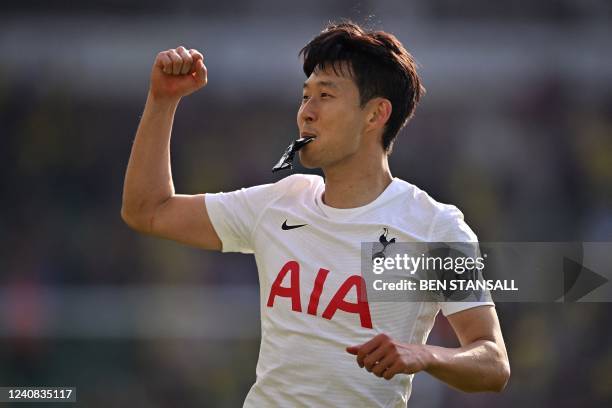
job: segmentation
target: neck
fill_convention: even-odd
[[[388,165],[387,154],[372,158],[353,156],[342,163],[323,169],[325,176],[325,191],[323,195],[323,202],[330,207],[339,208],[353,208],[363,206],[375,200],[387,187],[393,179]]]

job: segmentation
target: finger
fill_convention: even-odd
[[[204,60],[203,54],[202,54],[198,51],[195,49],[190,49],[189,52],[192,57],[194,63],[194,65],[197,60]]]
[[[176,49],[176,51],[181,58],[182,60],[182,67],[180,73],[181,75],[185,75],[189,73],[191,71],[192,65],[193,60],[191,54],[187,52],[187,50],[182,46],[181,46]]]
[[[346,351],[351,354],[356,355],[357,355],[359,350],[361,346],[360,345],[356,345],[354,346],[350,346],[346,348]]]
[[[387,380],[388,380],[392,379],[395,375],[403,372],[403,368],[401,363],[400,361],[396,361],[390,368],[389,366],[385,372],[384,372],[382,377]]]
[[[366,356],[379,346],[381,342],[389,337],[383,334],[379,334],[367,342],[361,345],[357,355],[357,361],[359,366],[363,368],[363,362]]]
[[[203,86],[207,84],[207,69],[204,63],[204,55],[195,49],[190,49],[189,52],[192,57],[193,62],[192,69],[194,73],[194,77],[200,86]]]
[[[366,357],[363,362],[365,369],[371,372],[375,366],[383,360],[386,356],[390,350],[385,345],[381,345],[375,350]]]
[[[166,52],[161,52],[157,55],[156,62],[156,66],[160,68],[161,68],[162,72],[166,73],[167,74],[171,74],[172,72],[172,61],[169,57]]]
[[[397,356],[395,353],[387,353],[387,355],[381,360],[379,360],[379,363],[375,365],[371,372],[375,375],[379,377],[382,377],[386,370],[394,364],[396,360]]]
[[[182,64],[182,59],[175,50],[170,50],[166,53],[170,58],[172,61],[172,74],[175,75],[179,75],[181,70]]]
[[[207,69],[204,64],[202,60],[198,60],[195,65],[195,69],[194,78],[199,86],[205,86],[207,83]]]

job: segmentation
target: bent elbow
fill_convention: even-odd
[[[505,389],[508,382],[510,378],[511,372],[509,362],[506,360],[500,364],[501,366],[499,370],[498,379],[493,390],[492,391],[499,393]]]
[[[121,218],[125,224],[129,226],[130,228],[135,229],[136,224],[133,215],[127,210],[125,206],[122,206],[120,213]]]
[[[122,206],[120,214],[121,218],[127,226],[128,226],[132,229],[138,232],[145,233],[147,232],[146,222],[143,222],[143,217],[136,215],[133,211],[129,211],[125,206]]]

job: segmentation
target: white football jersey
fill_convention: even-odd
[[[477,237],[464,221],[462,213],[455,206],[438,203],[426,193],[408,182],[395,178],[379,197],[365,206],[349,209],[332,208],[321,202],[325,184],[321,176],[294,174],[273,184],[262,185],[226,193],[206,194],[205,198],[209,216],[226,252],[254,253],[259,275],[262,338],[255,382],[245,400],[244,407],[405,407],[411,391],[412,375],[397,375],[389,381],[377,377],[358,366],[354,356],[345,351],[346,346],[362,344],[382,332],[401,342],[424,344],[440,309],[446,315],[492,302],[369,302],[357,295],[364,284],[361,272],[361,242],[377,242],[384,227],[397,242],[477,242]]]

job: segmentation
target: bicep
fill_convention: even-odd
[[[449,322],[456,334],[462,347],[479,340],[488,340],[497,344],[505,350],[505,347],[500,326],[495,307],[491,305],[483,305],[464,310],[447,316]]]
[[[175,195],[167,200],[156,209],[151,221],[150,231],[152,235],[172,240],[203,249],[216,250],[222,250],[222,243],[211,222],[206,206],[204,193],[196,195]]]

